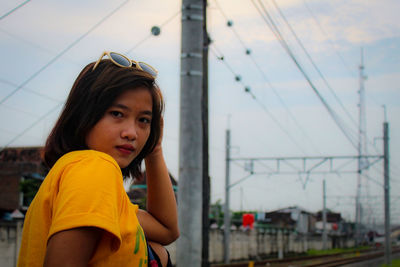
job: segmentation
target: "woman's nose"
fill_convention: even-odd
[[[137,134],[136,125],[134,124],[129,124],[128,126],[127,124],[121,132],[121,137],[124,139],[132,140],[136,140],[137,138]]]

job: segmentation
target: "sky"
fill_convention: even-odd
[[[261,1],[241,0],[208,0],[207,22],[211,43],[209,55],[209,143],[211,190],[211,202],[224,201],[225,171],[225,132],[229,127],[231,134],[231,156],[230,169],[232,210],[246,210],[269,211],[290,206],[298,206],[310,212],[321,210],[323,201],[322,184],[325,179],[327,207],[349,220],[354,220],[355,200],[357,184],[357,161],[335,160],[341,171],[337,173],[320,173],[329,169],[325,164],[309,174],[270,174],[276,166],[276,161],[254,161],[252,176],[244,167],[250,163],[241,158],[311,157],[334,156],[357,156],[360,75],[359,68],[363,57],[367,148],[367,155],[382,155],[383,122],[386,118],[390,128],[390,163],[392,223],[400,224],[400,110],[400,25],[397,19],[400,2],[395,0],[373,1],[351,0],[322,1],[302,0]],[[72,84],[80,71],[89,62],[96,61],[104,50],[120,52],[135,60],[147,62],[159,70],[158,81],[166,100],[164,151],[169,171],[179,179],[179,118],[181,22],[181,2],[176,0],[164,1],[148,0],[107,1],[103,0],[67,1],[34,0],[28,2],[3,0],[0,5],[0,147],[42,146],[58,116]],[[365,222],[383,222],[383,163],[381,159],[372,165],[366,174],[361,177],[361,198]],[[291,169],[302,170],[302,161],[291,161],[282,165],[281,172]],[[322,101],[337,115],[350,140],[341,130]],[[273,20],[281,35],[279,39],[271,30],[266,11]],[[159,36],[150,35],[152,26],[159,26],[162,32]],[[284,40],[291,54],[301,67],[302,73],[280,41]],[[314,166],[318,161],[307,161],[307,168]],[[303,73],[309,78],[315,90],[308,83]]]

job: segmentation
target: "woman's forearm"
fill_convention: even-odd
[[[163,235],[164,236],[158,237],[163,240],[154,240],[164,243],[163,241],[174,241],[179,235],[176,200],[175,197],[168,171],[162,152],[161,147],[158,150],[153,152],[150,156],[145,159],[146,168],[147,192],[147,211],[160,223],[160,227],[165,229],[155,229],[155,233]]]

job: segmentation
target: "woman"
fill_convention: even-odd
[[[51,169],[42,184],[26,215],[19,258],[18,266],[144,266],[154,264],[150,256],[154,255],[163,266],[170,265],[169,255],[162,246],[173,242],[179,235],[176,202],[162,150],[163,121],[162,114],[164,105],[161,93],[155,82],[157,71],[146,63],[133,61],[122,55],[114,52],[104,52],[96,63],[91,63],[84,68],[74,83],[63,110],[47,140],[44,152],[45,161]],[[137,205],[131,204],[123,188],[123,177],[140,175],[143,159],[145,163],[147,178],[147,211],[139,210]],[[103,59],[106,54],[110,59]]]

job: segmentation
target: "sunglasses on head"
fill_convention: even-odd
[[[107,55],[112,62],[116,65],[120,67],[133,67],[139,69],[148,73],[154,77],[155,78],[157,77],[158,71],[153,67],[146,63],[132,60],[125,56],[119,53],[105,51],[98,60],[95,64],[92,70],[96,70],[95,69],[98,65],[104,56]]]

